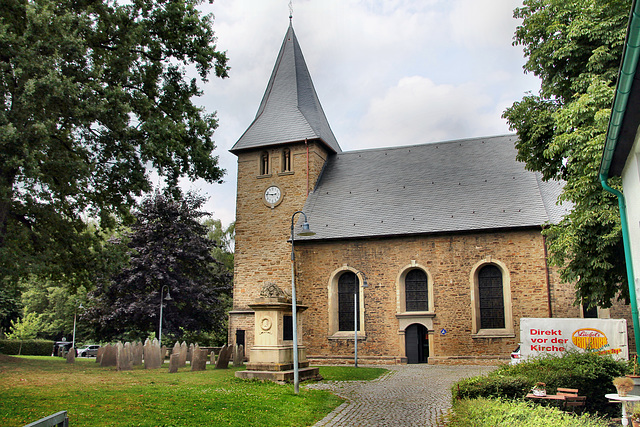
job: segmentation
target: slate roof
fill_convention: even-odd
[[[523,163],[516,161],[515,134],[426,144],[347,152],[330,156],[315,191],[309,195],[303,210],[307,214],[311,228],[318,234],[310,237],[297,237],[296,240],[337,239],[436,233],[531,227],[538,227],[547,222],[556,223],[568,212],[569,207],[555,205],[563,184],[558,182],[543,182],[539,174],[525,170]]]
[[[285,36],[267,87],[254,121],[231,149],[232,154],[244,150],[265,147],[310,139],[319,139],[328,147],[331,152],[338,153],[342,151],[330,127],[319,100],[314,87],[300,47],[291,24]]]

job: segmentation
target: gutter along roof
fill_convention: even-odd
[[[614,176],[620,176],[634,141],[637,130],[637,125],[640,121],[640,79],[638,71],[638,62],[640,55],[640,3],[634,0],[632,7],[624,50],[614,99],[599,173],[602,180]]]

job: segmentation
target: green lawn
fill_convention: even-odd
[[[76,364],[67,364],[63,358],[41,357],[27,357],[11,358],[0,355],[0,426],[21,426],[62,410],[68,411],[71,426],[174,426],[217,425],[240,426],[305,426],[314,424],[341,403],[341,399],[325,391],[301,389],[299,395],[293,394],[293,385],[280,385],[268,382],[244,381],[235,378],[234,373],[237,369],[215,370],[209,367],[205,372],[191,372],[188,367],[175,374],[168,374],[168,367],[157,370],[137,369],[119,372],[112,368],[102,368],[92,359],[77,359]],[[321,367],[321,373],[327,380],[370,379],[377,377],[387,371],[381,368]]]

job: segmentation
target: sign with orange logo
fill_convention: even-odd
[[[584,328],[576,330],[572,334],[572,343],[581,349],[586,350],[596,350],[600,349],[604,347],[608,344],[608,340],[605,334],[601,331],[596,329],[588,328]]]
[[[520,318],[520,349],[522,359],[547,355],[560,355],[569,351],[590,351],[600,354],[608,354],[619,360],[628,360],[628,347],[626,319],[595,319],[573,318]]]

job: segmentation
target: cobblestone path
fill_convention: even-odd
[[[451,397],[450,386],[459,379],[487,373],[496,368],[485,366],[449,366],[420,364],[421,365],[389,366],[390,372],[373,381],[329,382],[309,385],[308,388],[328,390],[348,400],[315,425],[317,426],[437,426],[437,422],[450,408]]]

